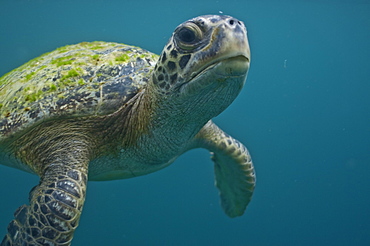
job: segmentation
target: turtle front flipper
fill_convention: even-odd
[[[77,147],[70,151],[58,149],[59,156],[52,158],[41,176],[40,183],[31,190],[29,198],[30,205],[24,205],[17,209],[15,213],[15,219],[11,221],[8,227],[8,232],[2,241],[1,246],[35,245],[46,245],[63,246],[70,245],[75,230],[78,225],[82,209],[85,199],[87,179],[87,170],[88,162],[80,148]]]
[[[256,181],[253,164],[249,153],[245,146],[237,140],[226,134],[211,121],[209,121],[196,136],[197,147],[207,148],[212,154],[212,160],[214,161],[215,179],[215,183],[220,192],[221,205],[227,215],[231,217],[241,216],[245,210],[252,197]]]

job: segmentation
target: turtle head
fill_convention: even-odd
[[[183,23],[176,28],[168,43],[164,48],[152,74],[153,85],[162,97],[169,98],[173,101],[183,100],[180,104],[186,100],[188,105],[192,105],[195,101],[202,105],[207,110],[214,110],[213,117],[223,111],[236,97],[244,85],[250,62],[250,51],[246,33],[246,28],[242,22],[230,16],[207,15],[194,18]]]

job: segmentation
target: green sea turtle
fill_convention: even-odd
[[[221,130],[211,120],[229,106],[240,92],[245,82],[250,62],[250,52],[244,23],[230,16],[207,15],[198,17],[185,22],[177,27],[160,56],[139,48],[122,44],[105,42],[82,43],[63,47],[34,59],[0,78],[0,163],[41,176],[40,183],[30,191],[29,204],[16,209],[14,220],[8,226],[8,232],[0,245],[70,245],[82,211],[86,192],[87,180],[108,180],[129,178],[157,171],[171,164],[179,156],[192,148],[205,148],[211,152],[214,163],[216,185],[220,192],[222,208],[230,218],[242,215],[251,198],[255,185],[255,175],[250,155],[245,146]]]

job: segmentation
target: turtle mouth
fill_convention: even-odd
[[[245,75],[247,72],[249,68],[249,60],[246,56],[242,55],[238,55],[238,56],[231,57],[229,58],[223,59],[217,62],[213,68],[214,69],[216,74],[221,75],[233,77],[234,76],[238,76]]]
[[[199,72],[194,72],[191,76],[190,82],[210,71],[220,76],[231,77],[236,77],[241,76],[246,74],[249,68],[250,61],[248,57],[244,55],[236,55],[234,56],[228,57],[224,57],[216,60],[209,64],[207,64],[200,68]]]
[[[226,81],[244,81],[248,71],[250,62],[249,57],[243,54],[237,54],[237,55],[225,57],[215,60],[203,66],[191,75],[190,79],[186,82],[180,85],[180,91],[185,94],[190,93],[197,93],[201,90],[211,85],[216,85],[220,83],[224,83]]]

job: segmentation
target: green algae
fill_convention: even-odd
[[[99,45],[97,45],[95,46],[90,47],[90,49],[95,50],[101,49],[106,47]]]
[[[63,46],[56,49],[56,51],[60,52],[58,53],[63,53],[67,51],[68,51],[69,46],[67,45],[68,46]]]
[[[55,84],[51,84],[49,87],[49,91],[52,92],[56,91],[57,90],[57,86]]]
[[[30,80],[33,76],[34,74],[35,76],[35,72],[32,72],[30,73],[25,76],[26,80]]]
[[[130,58],[130,56],[126,54],[123,54],[115,58],[115,61],[124,62],[128,61]]]
[[[31,93],[27,95],[26,94],[25,101],[32,102],[36,101],[36,100],[40,99],[43,94],[42,90],[38,90],[38,91]]]
[[[80,79],[77,81],[78,85],[82,86],[85,85],[85,81],[82,79]]]
[[[76,77],[81,75],[74,69],[72,69],[68,71],[68,73],[61,78],[61,81],[64,81],[70,78]]]
[[[74,60],[74,56],[70,55],[71,56],[67,56],[54,59],[49,63],[54,64],[58,67],[65,65],[70,65],[72,64]]]
[[[96,54],[92,56],[92,59],[98,61],[100,56],[101,55]]]

